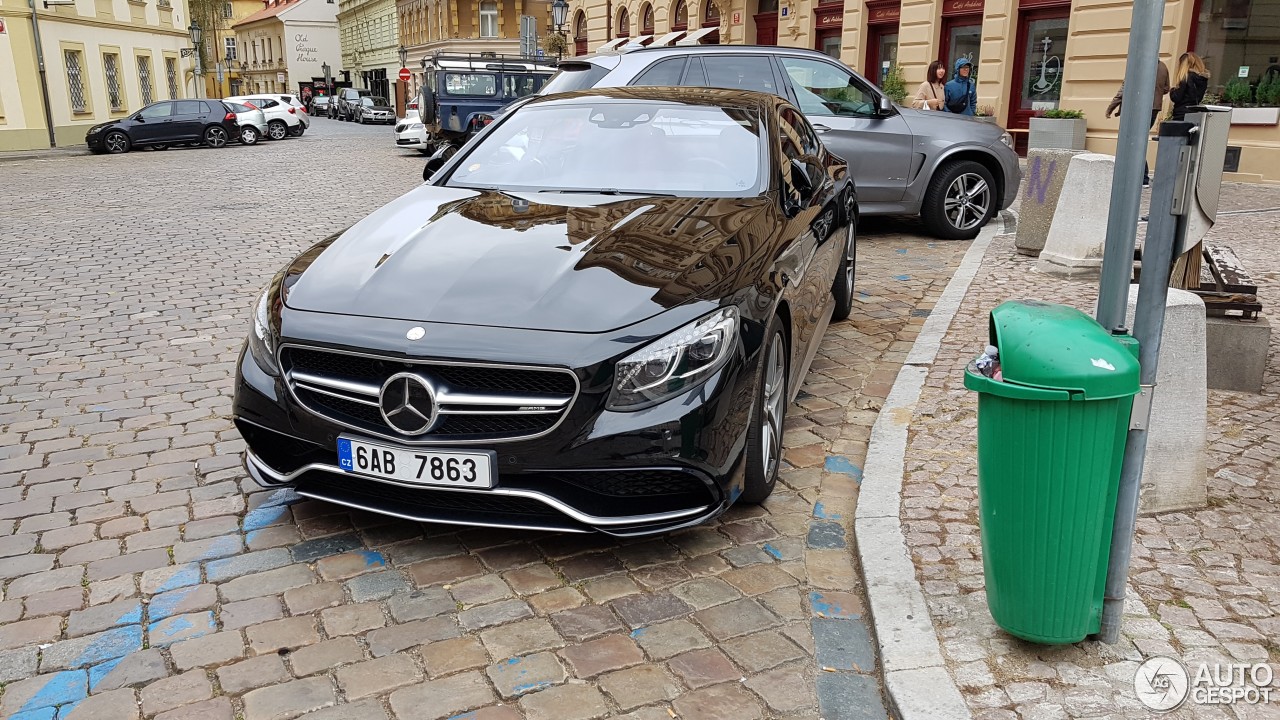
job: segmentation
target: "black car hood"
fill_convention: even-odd
[[[601,332],[625,327],[692,300],[718,300],[735,292],[737,276],[772,227],[772,221],[755,222],[772,204],[768,198],[714,198],[628,197],[542,193],[516,195],[423,185],[383,207],[338,236],[322,242],[295,260],[286,275],[286,306],[299,310],[415,321],[575,332]]]
[[[367,109],[378,111],[390,112],[393,109],[389,106],[373,105],[375,106],[363,106]]]

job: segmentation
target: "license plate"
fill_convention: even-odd
[[[406,449],[365,442],[340,436],[337,445],[340,466],[347,472],[391,480],[408,484],[488,489],[493,487],[492,452],[441,451],[424,449]]]

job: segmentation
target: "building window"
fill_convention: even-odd
[[[618,37],[628,37],[630,33],[629,24],[629,13],[625,7],[620,10],[618,18]]]
[[[587,41],[587,24],[585,15],[582,11],[578,11],[575,23],[575,40],[582,41]]]
[[[123,106],[120,89],[119,78],[119,55],[112,53],[103,55],[105,77],[110,109],[114,111],[123,111]]]
[[[178,92],[177,73],[177,60],[174,58],[165,58],[167,82],[170,100],[179,98]]]
[[[718,25],[720,21],[720,13],[718,8],[713,0],[707,0],[704,15],[704,27],[710,25]]]
[[[672,30],[687,30],[688,26],[688,12],[685,0],[677,0],[673,14]]]
[[[1263,81],[1275,82],[1280,76],[1275,39],[1280,36],[1280,0],[1196,0],[1194,17],[1199,21],[1192,29],[1191,50],[1200,56],[1210,71],[1209,94],[1221,95],[1227,82],[1233,80],[1250,86],[1251,102],[1262,101],[1254,95]],[[1169,63],[1171,76],[1177,73],[1177,57]]]
[[[654,15],[652,5],[646,4],[642,10],[641,14],[642,20],[641,34],[651,35],[654,34]]]
[[[228,19],[233,18],[234,14],[233,4],[230,2],[224,2],[222,9],[222,17]]]
[[[480,36],[486,38],[493,38],[498,37],[498,11],[496,2],[487,1],[480,4]]]
[[[228,37],[224,39],[225,49],[225,59],[229,61],[238,60],[236,38],[232,37]]]
[[[66,49],[64,54],[69,92],[73,112],[82,113],[87,111],[86,97],[82,74],[82,55],[81,51]]]
[[[151,69],[150,57],[146,56],[137,56],[138,76],[141,93],[141,98],[144,105],[151,104],[153,101]]]

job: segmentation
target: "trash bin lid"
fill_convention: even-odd
[[[1002,381],[1029,387],[1064,390],[1072,394],[1072,399],[1096,400],[1130,396],[1139,393],[1140,367],[1136,356],[1136,342],[1125,343],[1110,334],[1091,317],[1072,307],[1033,301],[1007,301],[994,309],[990,316],[990,343],[998,348]]]

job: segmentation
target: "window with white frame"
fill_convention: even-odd
[[[222,9],[222,17],[228,19],[233,18],[234,14],[233,4],[230,2],[224,2]]]
[[[138,56],[137,59],[139,86],[141,91],[141,98],[144,105],[151,104],[153,100],[151,66],[151,58],[148,56]]]
[[[171,99],[176,99],[180,96],[178,94],[177,71],[177,59],[171,58],[165,58],[165,64],[169,97]]]
[[[230,61],[238,60],[237,49],[236,37],[228,37],[224,39],[225,49],[225,58]]]
[[[73,112],[87,112],[86,97],[82,73],[83,64],[81,51],[72,49],[64,49],[64,59],[71,105]]]
[[[490,0],[480,3],[480,36],[486,38],[491,38],[498,37],[498,10],[497,3]]]
[[[103,57],[106,85],[110,109],[115,112],[123,110],[122,94],[120,90],[119,75],[119,55],[114,53],[104,53]]]

